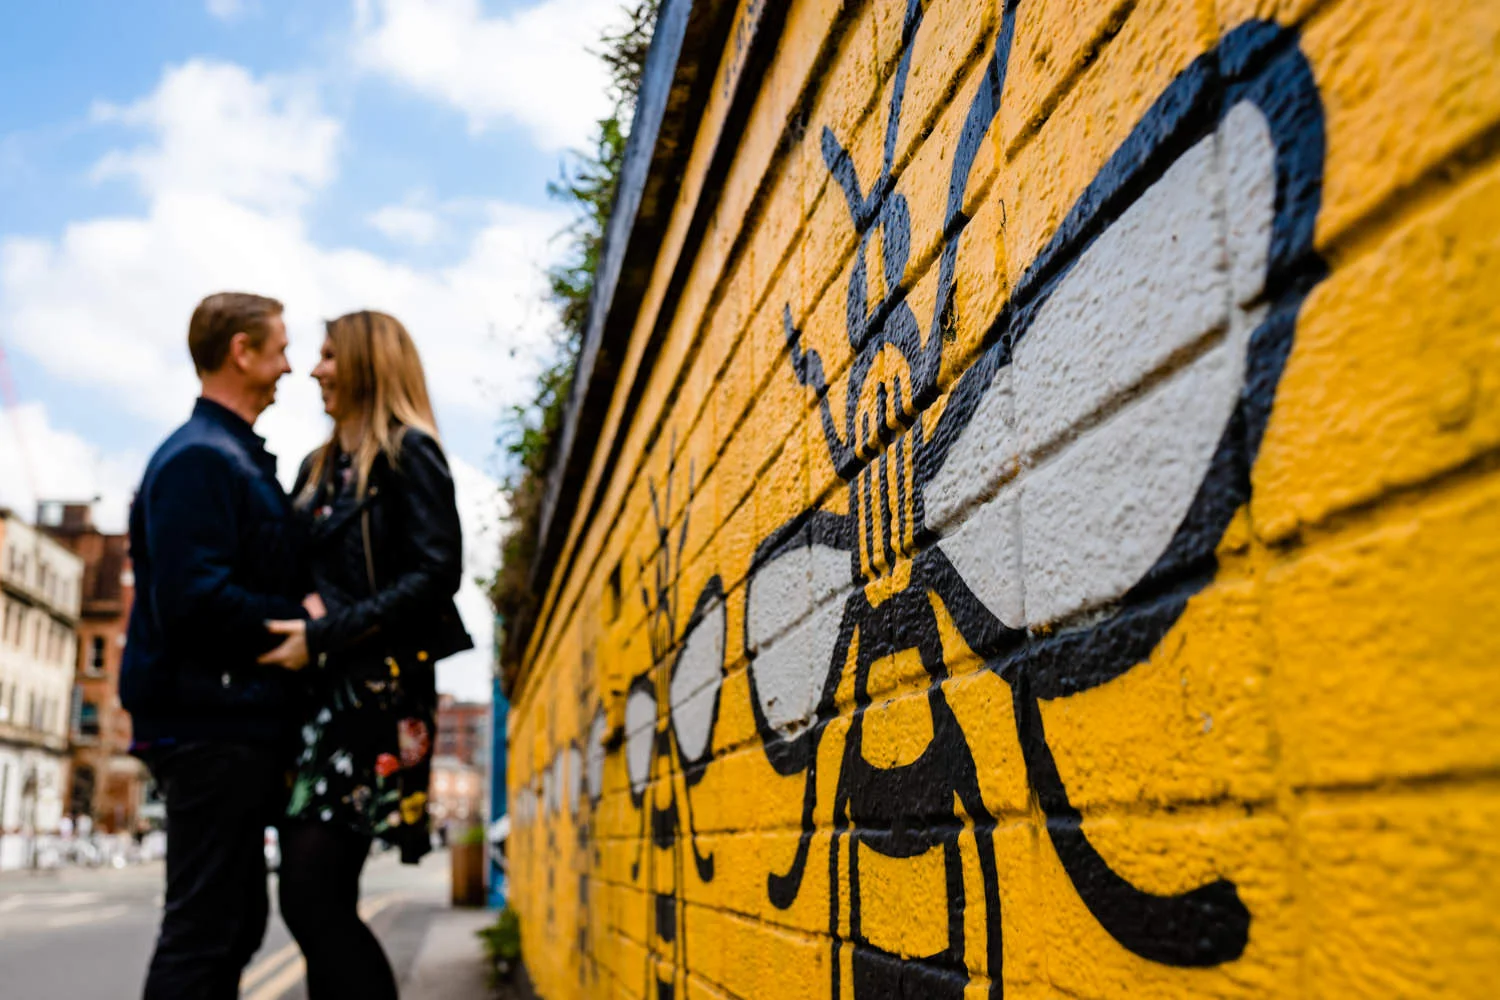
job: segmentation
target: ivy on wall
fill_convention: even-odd
[[[611,73],[611,113],[597,123],[592,149],[573,153],[563,165],[561,177],[547,186],[550,195],[574,209],[574,219],[560,235],[566,244],[562,259],[548,271],[550,297],[560,312],[549,358],[540,371],[532,399],[514,406],[504,415],[501,442],[508,470],[501,490],[510,512],[510,527],[501,542],[500,566],[490,588],[491,601],[501,622],[500,649],[501,670],[508,671],[519,661],[524,623],[532,618],[541,595],[532,593],[529,585],[548,470],[553,461],[587,325],[596,274],[624,160],[626,143],[661,0],[634,0],[623,7],[624,23],[604,34],[598,54]]]

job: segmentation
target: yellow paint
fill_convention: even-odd
[[[858,847],[861,897],[874,905],[862,907],[863,932],[873,944],[898,955],[919,956],[934,954],[945,946],[947,935],[947,908],[943,903],[943,846],[935,844],[911,860],[894,860],[862,846]]]
[[[890,768],[912,763],[927,749],[932,740],[933,724],[925,692],[896,698],[868,707],[865,712],[861,752],[865,759],[878,767]]]
[[[1500,7],[1460,0],[1019,0],[1001,107],[980,135],[963,137],[1003,21],[999,0],[933,0],[921,11],[891,150],[887,205],[903,204],[910,232],[884,215],[862,235],[824,153],[826,127],[866,195],[882,174],[907,12],[906,0],[791,0],[783,33],[717,190],[705,186],[731,92],[714,87],[624,356],[621,378],[574,515],[517,690],[510,727],[511,883],[529,970],[543,997],[656,999],[661,982],[679,998],[857,1000],[855,933],[916,971],[940,969],[959,997],[1486,997],[1498,973],[1500,862],[1492,830],[1500,816],[1500,540],[1500,156]],[[1173,80],[1256,17],[1294,28],[1322,109],[1321,200],[1310,230],[1327,272],[1308,285],[1250,476],[1252,492],[1218,537],[1216,557],[1159,640],[1110,680],[1029,706],[1005,657],[1023,644],[1066,641],[1117,614],[1112,604],[1045,622],[988,655],[968,645],[962,593],[934,590],[929,557],[957,537],[922,530],[914,492],[931,475],[912,456],[943,432],[1038,255]],[[1021,737],[1038,733],[1099,862],[1141,892],[1166,897],[1224,880],[1250,915],[1242,952],[1199,968],[1139,955],[1089,907],[1064,863]],[[888,345],[863,363],[849,341],[850,282],[863,261],[866,316],[910,315],[918,346],[941,337],[932,395],[914,413],[880,414],[880,388],[918,380],[911,358]],[[833,561],[768,580],[756,555],[781,527],[812,508],[852,531],[849,576]],[[964,763],[973,787],[901,786],[905,805],[863,839],[856,774],[892,772],[933,756]],[[965,474],[994,459],[990,486],[961,502],[960,524],[1001,489],[1023,498],[1067,450],[1034,455],[971,452]],[[799,764],[774,756],[782,736],[758,720],[756,686],[781,683],[777,702],[808,707],[779,732],[816,742]],[[696,204],[718,198],[673,315],[659,315]],[[756,651],[752,603],[803,600],[814,584],[826,588]],[[692,614],[711,595],[716,622],[718,666],[693,674]],[[846,481],[824,436],[823,405],[840,435],[852,408],[862,471]],[[774,667],[801,629],[825,637],[803,647],[817,677],[798,688]],[[1135,400],[1197,358],[1198,343],[1118,395]],[[828,391],[821,398],[799,380],[794,354],[816,351]],[[747,65],[732,45],[716,59],[719,82],[740,80]],[[648,692],[644,742],[630,743],[631,697]],[[1032,427],[1018,397],[1002,406],[1023,444]],[[1067,434],[1120,419],[1116,398]],[[962,191],[949,187],[964,142],[973,158]],[[647,336],[665,330],[654,367],[641,370]],[[765,4],[741,0],[736,23],[754,24]],[[1016,601],[1036,607],[1044,585],[1030,578]],[[625,389],[639,376],[646,391],[632,410]],[[633,788],[631,753],[648,762]],[[1004,948],[993,990],[989,960]]]

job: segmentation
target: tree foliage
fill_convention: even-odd
[[[500,568],[489,592],[501,625],[500,655],[503,670],[512,669],[524,651],[519,647],[535,618],[541,595],[532,593],[529,583],[538,543],[539,522],[548,473],[553,461],[589,319],[594,286],[625,155],[626,144],[661,0],[627,0],[622,24],[604,34],[598,54],[611,73],[611,114],[597,122],[591,150],[572,153],[563,165],[560,178],[548,185],[549,195],[574,209],[573,221],[560,235],[566,244],[562,259],[548,271],[550,295],[560,314],[548,361],[539,374],[534,397],[505,414],[501,441],[509,469],[501,488],[508,502],[511,522],[501,543]]]

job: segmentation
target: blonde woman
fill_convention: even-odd
[[[462,574],[461,536],[452,478],[438,438],[420,358],[406,329],[390,315],[365,310],[329,322],[320,362],[314,370],[334,432],[304,463],[292,496],[306,523],[310,571],[316,594],[307,600],[311,620],[270,622],[269,629],[286,639],[262,661],[302,671],[309,700],[300,759],[282,834],[280,900],[283,917],[306,957],[309,997],[396,997],[395,982],[382,948],[357,914],[359,875],[374,838],[400,848],[402,862],[415,864],[430,848],[426,803],[436,704],[434,665],[439,659],[472,646],[453,602]]]

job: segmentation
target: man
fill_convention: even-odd
[[[249,294],[223,293],[204,298],[192,315],[187,342],[203,388],[190,419],[164,442],[148,464],[130,516],[130,543],[137,595],[129,624],[120,682],[122,703],[133,717],[133,751],[147,761],[166,799],[168,845],[164,917],[145,987],[146,1000],[213,1000],[237,997],[241,973],[262,942],[269,912],[262,836],[282,805],[292,719],[286,670],[256,664],[256,658],[276,645],[264,622],[305,616],[301,607],[300,553],[289,502],[276,477],[276,460],[251,428],[275,397],[277,381],[291,370],[286,358],[287,337],[279,301]]]

